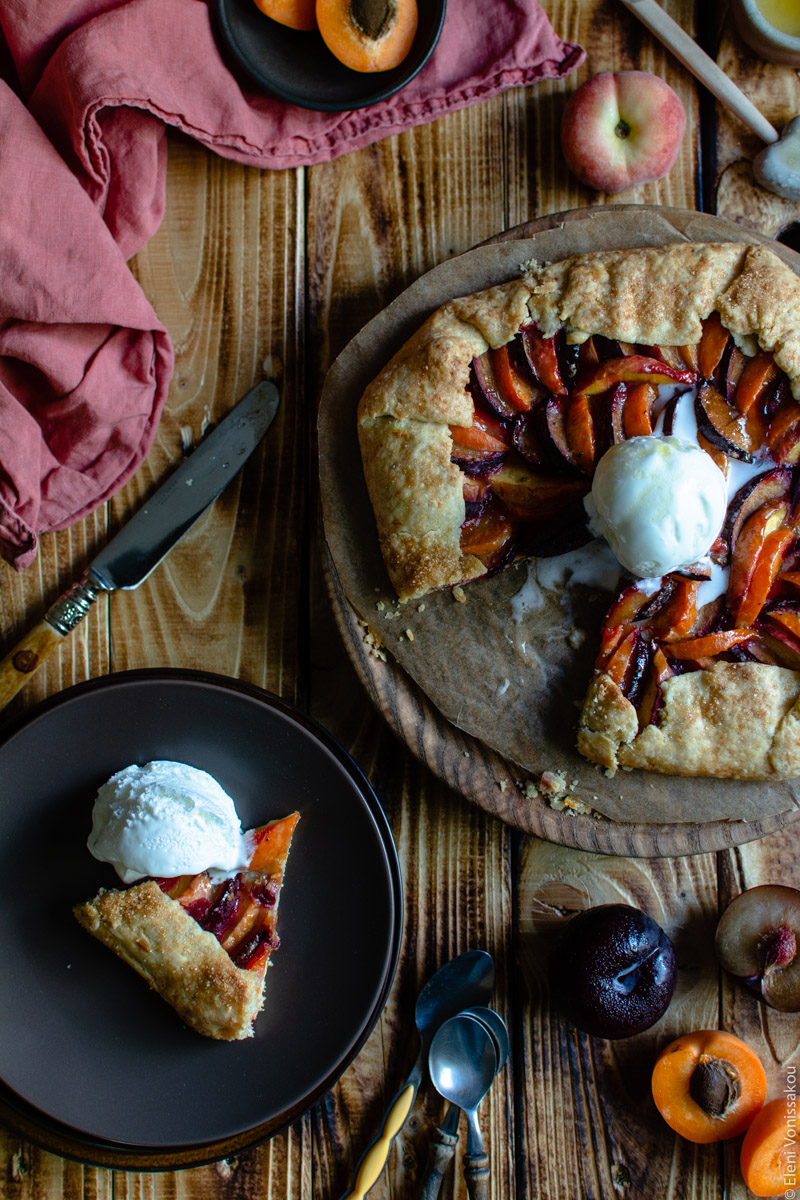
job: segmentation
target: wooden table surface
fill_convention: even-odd
[[[758,141],[718,107],[616,0],[545,0],[555,31],[589,49],[585,67],[564,81],[510,92],[325,165],[289,171],[260,171],[221,160],[186,140],[171,138],[167,209],[161,229],[131,265],[174,340],[177,367],[155,445],[137,476],[109,505],[70,530],[43,538],[38,560],[22,576],[3,566],[0,605],[5,652],[41,615],[193,439],[263,376],[278,380],[284,398],[279,420],[241,477],[139,591],[118,594],[88,619],[8,708],[15,717],[43,698],[87,678],[144,666],[199,667],[261,685],[308,711],[332,731],[368,775],[391,821],[405,881],[405,919],[400,964],[385,1012],[364,1048],[333,1090],[285,1132],[232,1160],[172,1173],[125,1173],[69,1162],[0,1129],[3,1196],[10,1200],[211,1200],[337,1200],[416,1054],[412,1007],[420,987],[442,962],[471,947],[484,947],[497,959],[495,1004],[512,1031],[513,1060],[482,1105],[481,1118],[493,1165],[491,1200],[688,1197],[739,1200],[748,1195],[738,1171],[738,1144],[698,1148],[671,1135],[651,1104],[648,1081],[656,1047],[690,1028],[721,1027],[743,1036],[759,1051],[776,1096],[800,1057],[800,1018],[767,1011],[719,976],[711,950],[718,911],[742,888],[765,880],[800,884],[798,825],[728,852],[676,859],[615,859],[567,849],[518,834],[439,783],[392,735],[366,698],[337,636],[323,582],[318,544],[314,417],[326,368],[360,326],[424,270],[514,225],[557,211],[608,202],[571,178],[561,159],[557,125],[566,98],[589,73],[638,67],[668,79],[685,103],[689,122],[678,161],[666,179],[615,196],[616,201],[706,209],[774,237],[800,218],[800,208],[755,188],[749,167]],[[549,1004],[541,953],[554,924],[583,906],[612,899],[627,900],[650,911],[676,940],[681,975],[675,1000],[656,1029],[613,1044],[576,1034]],[[800,109],[798,74],[755,59],[730,29],[722,3],[694,5],[687,0],[666,0],[667,10],[709,49],[778,127]],[[425,1087],[370,1200],[411,1200],[421,1179],[431,1125],[442,1115],[442,1104]],[[467,1195],[459,1169],[444,1181],[442,1200]]]

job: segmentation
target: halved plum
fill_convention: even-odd
[[[460,545],[462,553],[475,555],[488,567],[493,564],[510,549],[514,538],[514,524],[507,514],[497,506],[489,503],[477,517],[466,520],[461,526]]]
[[[727,546],[728,554],[734,549],[743,525],[764,504],[777,501],[788,501],[791,497],[794,485],[793,472],[787,468],[774,468],[752,478],[742,485],[730,500],[722,531],[722,536]]]
[[[573,501],[583,497],[589,489],[588,481],[543,473],[522,462],[506,462],[492,478],[492,491],[501,500],[512,517],[524,521],[540,521],[555,515]]]
[[[545,397],[547,391],[519,370],[508,343],[491,351],[492,363],[495,382],[503,396],[517,412],[527,413],[537,406]]]
[[[785,1012],[800,1012],[800,958],[797,953],[800,934],[800,890],[785,885],[767,884],[748,889],[735,898],[724,912],[718,924],[715,939],[717,957],[724,969],[737,978],[769,1006]]]
[[[698,429],[710,443],[732,457],[751,463],[763,445],[766,435],[766,426],[759,414],[744,414],[728,403],[724,396],[711,384],[704,382],[698,390],[695,405]]]
[[[595,539],[588,527],[588,519],[582,500],[578,499],[571,502],[553,516],[534,523],[520,523],[517,532],[517,545],[520,554],[532,557],[553,557],[578,549]]]
[[[478,407],[483,407],[498,414],[507,421],[513,421],[519,411],[505,395],[495,373],[493,354],[491,350],[472,360],[468,384],[468,389]]]
[[[630,355],[604,361],[578,380],[576,390],[587,395],[593,395],[605,391],[622,382],[664,384],[676,383],[692,386],[698,381],[695,372],[674,368],[654,358],[641,355]]]
[[[534,374],[547,391],[555,395],[567,395],[568,389],[562,376],[557,349],[557,337],[545,337],[535,325],[526,325],[520,332],[522,343],[527,359]]]
[[[722,364],[726,354],[732,344],[731,334],[722,324],[719,313],[715,311],[704,321],[701,339],[698,345],[698,366],[701,377],[709,382],[713,380],[719,368]]]
[[[771,353],[761,352],[750,358],[746,358],[735,382],[731,386],[731,371],[729,367],[729,398],[740,412],[747,413],[756,408],[762,408],[767,395],[778,379],[780,372]]]

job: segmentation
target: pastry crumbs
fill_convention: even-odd
[[[463,589],[459,584],[452,589],[452,594],[455,601],[459,603],[466,603],[466,595]]]

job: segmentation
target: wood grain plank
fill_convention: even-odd
[[[135,271],[175,342],[176,368],[168,402],[148,462],[113,502],[114,522],[123,519],[220,417],[262,377],[274,378],[283,396],[280,412],[266,439],[239,476],[140,590],[112,597],[113,667],[118,670],[151,665],[198,666],[265,686],[292,701],[298,700],[302,681],[297,669],[302,546],[305,517],[306,416],[300,347],[303,324],[302,239],[302,175],[298,172],[262,172],[215,158],[200,147],[176,139],[171,143],[166,217],[158,233],[136,258]]]
[[[562,80],[544,81],[532,88],[510,90],[505,96],[508,124],[509,224],[513,226],[542,215],[590,205],[617,203],[649,203],[695,209],[697,201],[696,154],[699,114],[696,88],[691,76],[648,31],[614,0],[583,0],[579,5],[566,0],[554,0],[545,7],[555,31],[564,39],[585,46],[588,58],[581,68]],[[561,118],[567,99],[587,77],[602,71],[635,70],[649,71],[668,81],[682,100],[687,114],[687,129],[675,164],[665,178],[611,195],[594,191],[579,183],[568,171],[560,147]],[[691,0],[667,0],[663,7],[690,33],[694,27],[694,7]]]
[[[523,1061],[517,1063],[518,1099],[523,1127],[523,1169],[517,1195],[555,1199],[621,1196],[719,1197],[717,1148],[695,1147],[672,1134],[657,1113],[650,1096],[650,1073],[659,1049],[678,1034],[691,1029],[716,1027],[718,1018],[718,980],[713,955],[709,950],[716,921],[716,869],[713,855],[652,861],[596,856],[530,839],[523,846],[519,877],[518,953],[527,990],[523,1011]],[[550,1003],[547,966],[553,941],[569,918],[585,908],[604,903],[626,903],[647,911],[673,939],[679,965],[678,985],[668,1012],[650,1031],[615,1043],[590,1037],[576,1031]]]
[[[2,1157],[3,1183],[2,1194],[6,1200],[97,1200],[112,1200],[114,1191],[111,1173],[61,1158],[42,1150],[3,1131]]]
[[[507,828],[468,806],[434,779],[403,750],[371,708],[343,653],[314,553],[311,577],[311,711],[340,739],[366,773],[390,817],[405,881],[405,924],[399,969],[384,1013],[361,1054],[315,1112],[313,1197],[341,1195],[361,1154],[376,1132],[389,1101],[409,1070],[417,1053],[413,1011],[419,989],[443,962],[469,948],[482,947],[494,952],[498,968],[496,1007],[507,1015],[509,1000],[507,949],[511,899]],[[309,171],[309,388],[317,397],[330,362],[362,325],[406,285],[434,264],[496,233],[505,222],[503,103],[497,98]],[[429,1088],[421,1093],[408,1123],[395,1142],[386,1171],[370,1193],[370,1200],[413,1195],[426,1163],[429,1132],[444,1108]],[[482,1120],[494,1158],[491,1186],[492,1200],[513,1195],[513,1136],[508,1124],[511,1111],[511,1073],[499,1080],[482,1107]],[[460,1167],[443,1182],[442,1199],[467,1195]]]
[[[776,236],[800,220],[800,203],[779,198],[755,183],[751,161],[763,147],[763,143],[726,110],[717,103],[716,174],[715,208],[718,215],[771,236]],[[780,131],[788,120],[800,111],[800,76],[789,66],[768,63],[756,57],[728,22],[723,32],[717,61],[724,71],[745,93],[776,128]],[[798,249],[800,239],[796,235],[788,244]]]

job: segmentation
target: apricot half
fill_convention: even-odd
[[[763,1105],[766,1093],[766,1076],[759,1058],[750,1047],[732,1034],[714,1030],[702,1030],[682,1036],[665,1048],[657,1058],[652,1077],[652,1095],[657,1108],[669,1126],[686,1139],[696,1143],[709,1143],[735,1137],[747,1129]]]
[[[407,56],[413,43],[417,28],[418,17],[416,0],[316,0],[316,19],[322,38],[330,50],[345,66],[360,72],[376,72],[391,69],[399,65]]]
[[[317,24],[315,9],[315,0],[254,0],[259,10],[269,17],[284,25],[297,30],[308,31],[315,29]]]

